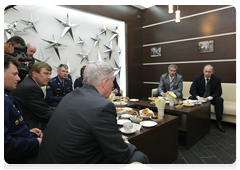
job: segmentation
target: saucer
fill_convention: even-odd
[[[124,119],[120,119],[118,120],[117,121],[118,126],[119,125],[123,125],[123,123],[130,122],[132,121]]]
[[[136,132],[136,129],[134,128],[132,128],[130,132],[126,132],[124,128],[123,127],[119,129],[122,133],[127,134],[131,134]]]

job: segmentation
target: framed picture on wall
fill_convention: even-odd
[[[211,41],[204,41],[198,42],[198,53],[207,53],[214,52],[214,40],[209,40]]]
[[[155,47],[151,48],[151,57],[157,57],[161,56],[161,47]]]

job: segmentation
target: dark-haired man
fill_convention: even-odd
[[[60,64],[57,71],[58,75],[50,80],[46,88],[46,100],[49,106],[56,107],[63,97],[72,91],[72,80],[68,78],[67,79],[68,73],[68,66],[65,64]]]
[[[14,53],[14,46],[26,46],[25,42],[21,37],[17,36],[14,36],[10,38],[4,45],[4,52],[9,53]]]
[[[28,127],[23,119],[22,112],[18,102],[13,99],[13,98],[9,93],[10,91],[15,89],[20,79],[18,75],[18,71],[17,67],[20,65],[15,58],[6,54],[4,56],[4,158],[7,163],[12,163],[16,164],[25,163],[35,163],[37,157],[39,146],[41,143],[43,134],[40,130],[36,128],[30,129]]]

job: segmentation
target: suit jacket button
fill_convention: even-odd
[[[15,123],[17,126],[19,124],[19,120],[16,120]]]

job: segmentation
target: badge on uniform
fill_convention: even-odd
[[[175,85],[178,85],[178,82],[176,82]]]
[[[19,120],[16,120],[15,123],[17,126],[19,124]]]
[[[70,89],[70,87],[66,88],[69,89]]]
[[[48,85],[47,84],[46,89],[49,89],[51,87]]]
[[[56,88],[56,90],[62,90],[60,88]]]

